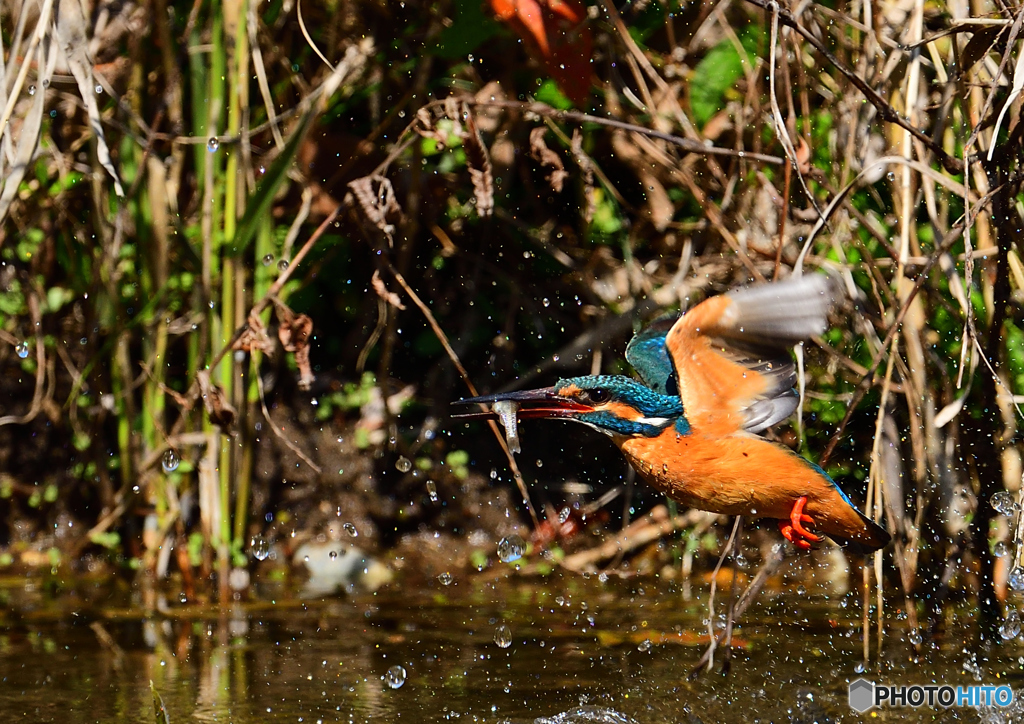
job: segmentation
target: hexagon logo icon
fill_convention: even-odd
[[[874,683],[858,677],[858,679],[850,683],[848,694],[850,707],[855,711],[859,713],[866,712],[874,706]]]

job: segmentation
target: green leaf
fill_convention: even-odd
[[[488,15],[484,13],[483,4],[480,0],[454,0],[454,17],[451,25],[443,30],[438,36],[436,46],[431,50],[435,55],[445,58],[464,57],[497,32],[500,26]]]
[[[761,41],[761,33],[759,29],[749,26],[739,34],[740,42],[747,58],[742,59],[733,42],[727,38],[713,48],[696,67],[690,85],[690,103],[695,121],[702,127],[720,110],[725,106],[725,96],[727,91],[732,88],[743,72],[743,62],[752,63],[751,56],[756,54]]]
[[[264,217],[269,211],[275,194],[287,176],[287,172],[293,161],[315,115],[315,107],[311,107],[305,112],[279,155],[271,165],[247,203],[245,212],[237,227],[235,234],[230,243],[230,252],[236,256],[241,255],[253,238]]]
[[[573,104],[558,86],[555,81],[549,79],[544,81],[535,95],[536,100],[560,110],[567,110],[572,108]]]
[[[170,718],[162,697],[156,689],[152,680],[150,680],[150,686],[152,698],[155,724],[170,724]]]

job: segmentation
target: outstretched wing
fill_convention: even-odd
[[[756,285],[705,300],[681,317],[666,335],[665,343],[673,364],[685,413],[692,425],[724,434],[742,429],[759,432],[791,415],[799,402],[792,388],[796,378],[794,365],[788,351],[790,347],[827,328],[827,317],[838,288],[824,275],[812,275],[782,282]]]
[[[649,388],[662,395],[678,395],[678,387],[672,363],[666,345],[666,336],[679,317],[674,314],[668,314],[658,318],[647,327],[638,332],[628,344],[625,353],[626,359]]]

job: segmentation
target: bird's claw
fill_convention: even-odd
[[[802,550],[809,550],[812,542],[820,541],[821,537],[812,533],[804,527],[802,523],[814,523],[813,519],[803,511],[807,501],[807,496],[800,496],[795,502],[790,514],[789,521],[779,520],[779,529],[782,535],[796,547]]]

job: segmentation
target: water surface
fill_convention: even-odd
[[[86,584],[52,597],[43,582],[7,581],[0,587],[6,607],[0,633],[0,708],[5,722],[153,722],[151,680],[173,722],[532,722],[541,717],[556,722],[840,722],[879,718],[889,721],[1020,721],[1021,713],[952,709],[886,710],[879,717],[855,715],[847,704],[847,683],[861,675],[860,607],[856,596],[806,595],[791,589],[765,593],[738,628],[729,677],[717,670],[694,681],[687,676],[706,644],[707,590],[696,590],[688,601],[677,587],[654,579],[606,580],[559,573],[543,579],[461,577],[414,592],[397,583],[378,593],[302,601],[270,590],[267,600],[240,602],[223,610],[131,591],[116,593]],[[884,682],[974,684],[976,679],[1022,687],[1022,648],[1013,643],[966,655],[971,610],[950,617],[949,632],[916,654],[893,605],[883,661],[863,675]]]

